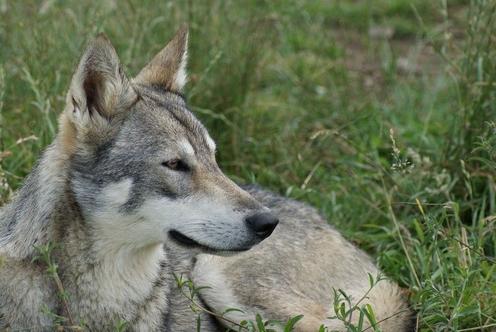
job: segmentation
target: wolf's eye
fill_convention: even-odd
[[[188,171],[190,170],[187,164],[182,161],[183,160],[177,159],[172,159],[162,163],[162,166],[166,167],[172,170],[179,171]]]

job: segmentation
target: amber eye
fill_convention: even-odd
[[[189,171],[189,169],[188,165],[181,160],[179,159],[172,159],[162,163],[162,166],[166,167],[172,170],[179,171]]]

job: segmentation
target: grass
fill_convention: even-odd
[[[190,105],[218,142],[220,164],[229,175],[241,182],[256,182],[281,193],[316,205],[345,236],[374,256],[385,273],[409,290],[411,304],[417,311],[418,331],[489,331],[496,328],[496,202],[495,198],[496,152],[496,91],[495,4],[491,1],[326,1],[192,1],[176,2],[128,1],[78,2],[36,1],[2,2],[0,1],[0,199],[6,201],[29,171],[40,152],[55,136],[57,115],[62,109],[70,76],[87,39],[104,30],[113,41],[129,73],[136,73],[163,45],[181,23],[190,22],[190,82],[187,93]]]

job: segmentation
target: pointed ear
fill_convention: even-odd
[[[130,105],[136,100],[136,94],[130,85],[129,81],[122,70],[117,53],[111,43],[104,34],[100,34],[96,39],[89,43],[72,78],[70,89],[67,98],[67,104],[66,109],[70,118],[77,128],[84,128],[89,131],[88,126],[108,122],[116,115],[128,109]]]
[[[187,64],[188,27],[184,24],[176,33],[172,39],[152,60],[149,64],[144,67],[134,80],[137,83],[145,85],[152,85],[160,87],[166,90],[171,90],[177,92],[181,92],[187,80],[186,66]]]

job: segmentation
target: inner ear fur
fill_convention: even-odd
[[[187,81],[187,74],[186,70],[187,62],[188,32],[188,27],[185,25],[179,29],[171,40],[140,72],[134,79],[136,83],[153,86],[176,92],[181,93]]]
[[[78,112],[88,113],[91,117],[95,111],[102,117],[109,118],[121,112],[136,99],[136,95],[130,84],[129,80],[124,73],[117,54],[111,43],[105,35],[100,34],[96,39],[89,43],[72,78],[68,99],[69,102],[76,107]]]
[[[128,111],[138,97],[131,85],[129,80],[124,73],[117,54],[111,43],[105,35],[101,34],[90,42],[82,56],[72,78],[66,101],[66,108],[59,120],[60,128],[60,135],[62,139],[64,148],[69,152],[73,151],[79,141],[85,142],[97,140],[101,137],[106,136],[120,115]]]

